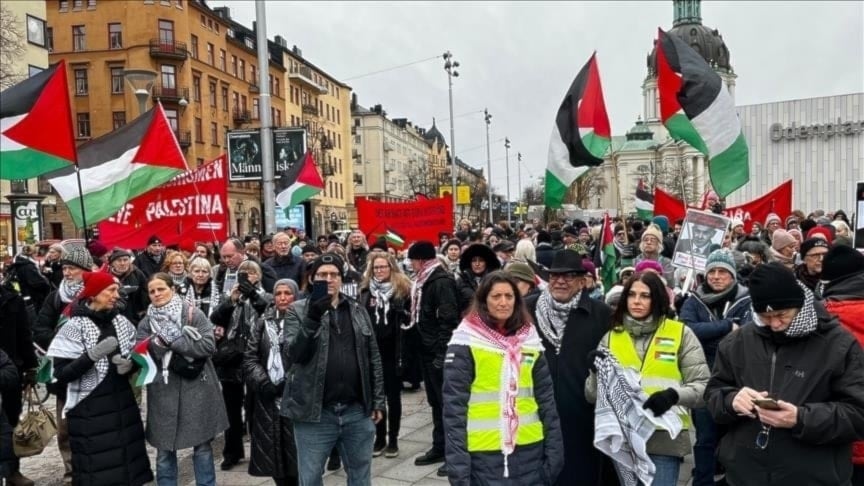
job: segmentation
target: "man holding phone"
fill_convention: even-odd
[[[778,262],[757,266],[750,277],[750,292],[753,310],[752,325],[743,326],[720,343],[712,375],[704,395],[715,422],[726,429],[718,450],[718,460],[726,467],[726,479],[729,484],[792,485],[831,484],[852,485],[852,442],[864,438],[864,353],[860,345],[814,297],[811,291],[795,279],[794,274]]]
[[[314,260],[308,271],[312,290],[308,299],[293,303],[286,314],[282,350],[287,382],[281,406],[281,414],[293,420],[300,484],[321,486],[325,464],[334,446],[338,448],[350,484],[371,485],[371,465],[376,423],[382,419],[385,402],[382,365],[370,318],[363,306],[340,292],[345,266],[341,258],[334,254],[326,253]]]

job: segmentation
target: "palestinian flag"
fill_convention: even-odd
[[[617,264],[617,256],[614,244],[614,232],[612,226],[612,222],[607,212],[604,216],[604,220],[602,228],[600,247],[601,279],[603,283],[605,292],[612,288],[617,280],[616,272]]]
[[[721,78],[698,53],[677,37],[658,29],[658,40],[656,46],[656,68],[658,75],[658,90],[662,122],[673,138],[685,141],[704,154],[708,158],[710,180],[719,197],[725,197],[749,181],[748,148],[732,98]]]
[[[654,195],[646,190],[643,180],[640,177],[635,196],[635,206],[638,219],[645,221],[649,220],[653,218],[654,206]]]
[[[300,203],[309,199],[324,189],[324,183],[316,167],[311,151],[307,151],[301,163],[294,163],[280,178],[280,185],[281,191],[277,193],[275,201],[280,208],[287,209],[293,207]]]
[[[77,227],[81,228],[114,216],[128,201],[165,183],[178,174],[187,170],[185,159],[160,103],[155,105],[152,109],[125,126],[82,145],[78,149],[78,164],[81,188],[74,167],[65,168],[49,175],[49,181],[66,204]],[[83,197],[84,215],[80,203]]]
[[[597,166],[604,162],[602,158],[610,144],[611,130],[605,106],[595,52],[580,71],[568,90],[558,110],[550,141],[545,184],[545,205],[551,208],[560,208],[563,200],[572,183],[591,167]]]
[[[3,91],[0,97],[0,179],[28,179],[72,165],[76,162],[75,140],[71,113],[65,61],[61,60],[47,69]]]
[[[404,238],[397,233],[391,228],[387,227],[387,231],[384,235],[385,239],[392,245],[401,247],[405,244]]]
[[[138,373],[134,386],[141,387],[146,386],[155,380],[157,373],[157,366],[155,362],[152,358],[149,351],[149,345],[152,337],[148,337],[136,344],[131,352],[130,357],[141,369]]]

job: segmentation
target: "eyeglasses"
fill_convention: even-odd
[[[568,283],[573,282],[579,276],[574,273],[563,273],[559,274],[549,273],[549,281],[558,280],[562,280]]]
[[[376,271],[382,270],[386,270],[390,269],[390,266],[388,265],[384,265],[382,266],[373,266],[373,270]]]
[[[822,253],[809,254],[805,256],[805,258],[815,260],[823,260],[827,252],[820,252]]]
[[[182,261],[175,261],[170,264],[172,265],[184,265],[184,262]]]
[[[757,448],[761,450],[765,450],[768,445],[770,437],[770,426],[762,425],[761,431],[757,434],[755,443]]]

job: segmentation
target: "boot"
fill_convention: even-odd
[[[7,480],[7,484],[11,486],[35,486],[35,482],[24,476],[19,471],[15,471]]]

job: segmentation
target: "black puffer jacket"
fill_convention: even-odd
[[[32,345],[31,330],[31,323],[22,298],[16,293],[0,285],[0,350],[4,351],[16,368],[21,372],[37,367],[37,359]],[[21,410],[22,400],[20,388],[1,392],[0,393],[8,421],[14,427],[17,423]]]
[[[756,325],[743,326],[721,342],[711,378],[705,392],[708,407],[716,423],[727,431],[721,440],[718,450],[718,459],[725,467],[729,485],[849,485],[852,472],[852,441],[864,438],[864,352],[854,337],[842,328],[834,317],[827,313],[820,303],[815,302],[819,325],[814,332],[799,338],[790,338]],[[798,407],[797,424],[791,429],[771,428],[767,448],[761,451],[753,444],[761,429],[759,420],[740,415],[731,407],[734,397],[743,385],[759,391],[768,391],[773,398],[791,403]]]
[[[325,375],[329,353],[329,341],[330,325],[316,322],[307,317],[307,299],[292,304],[287,313],[283,335],[283,365],[286,370],[286,383],[281,405],[281,415],[297,421],[319,422],[323,403]],[[385,400],[381,359],[368,314],[355,300],[340,296],[340,306],[349,306],[353,330],[357,361],[360,372],[363,406],[369,415],[374,410],[385,410]],[[328,311],[321,319],[329,319]]]
[[[267,259],[264,263],[270,266],[276,274],[277,280],[287,278],[292,280],[299,285],[301,282],[303,267],[303,262],[301,258],[296,257],[289,253],[288,255],[284,256],[277,255]]]
[[[443,365],[443,359],[452,334],[460,322],[460,315],[458,305],[457,291],[454,278],[443,266],[434,270],[423,285],[421,303],[417,325],[422,341],[424,354],[439,362]]]
[[[157,259],[152,256],[145,250],[139,253],[134,260],[134,266],[141,270],[147,279],[148,279],[154,274],[160,271],[164,262],[165,252]]]

